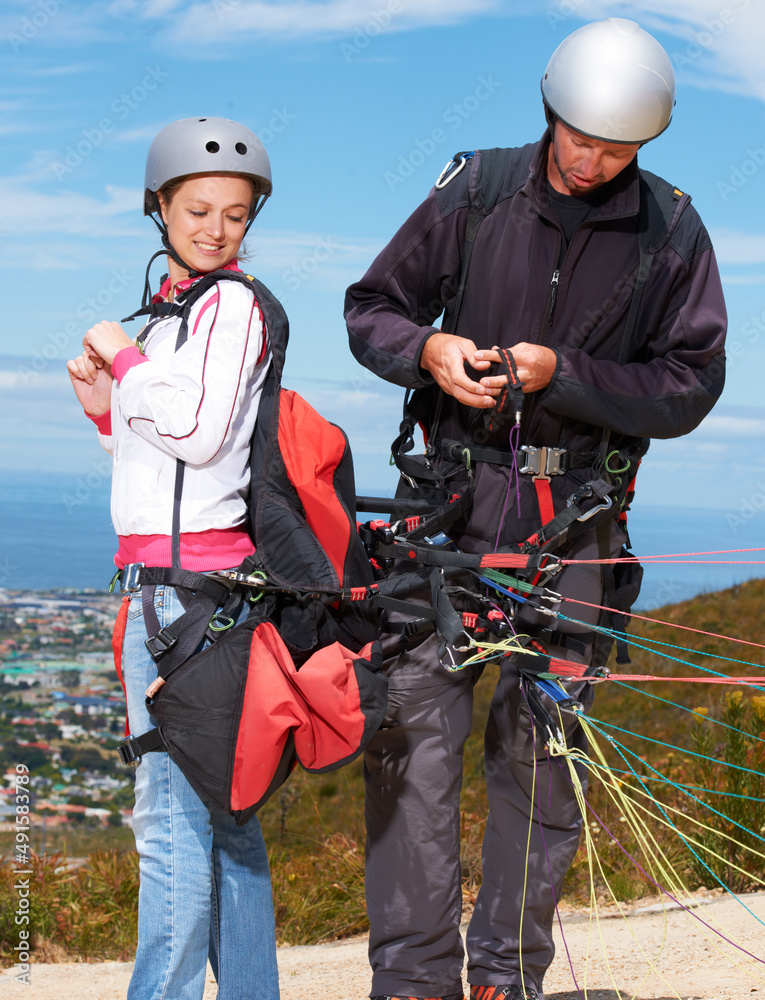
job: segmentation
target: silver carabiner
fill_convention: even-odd
[[[459,164],[454,170],[450,172],[450,168],[454,166],[455,162],[453,158],[448,161],[435,183],[435,189],[441,190],[462,171],[468,159],[467,155],[461,155]]]
[[[584,522],[588,520],[593,516],[600,511],[610,509],[613,505],[612,498],[608,496],[603,504],[598,505],[577,518],[577,521]]]

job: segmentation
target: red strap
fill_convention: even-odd
[[[122,650],[127,621],[128,610],[130,600],[130,596],[124,596],[114,626],[112,640],[112,644],[115,666],[116,671],[126,697],[125,685],[122,672]],[[127,700],[126,702],[125,727],[125,737],[130,734],[127,712]]]
[[[552,521],[555,515],[553,502],[550,485],[550,479],[539,476],[533,479],[536,489],[542,524],[545,525]]]

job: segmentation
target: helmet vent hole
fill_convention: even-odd
[[[247,151],[247,146],[241,142],[237,142],[235,146],[235,151],[241,155],[246,155]]]
[[[220,147],[218,143],[212,140],[207,143],[205,147],[208,152],[212,153],[216,153],[219,151]]]

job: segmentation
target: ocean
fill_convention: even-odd
[[[38,590],[71,588],[105,590],[114,572],[113,559],[115,540],[109,513],[110,477],[99,472],[87,474],[58,474],[4,473],[0,491],[0,588]],[[765,512],[752,509],[739,511],[651,506],[638,503],[630,514],[629,531],[635,555],[683,554],[720,550],[752,548],[765,545]],[[723,589],[751,578],[765,576],[764,552],[712,556],[688,556],[684,558],[748,561],[740,565],[685,563],[646,565],[642,591],[636,609],[647,609],[681,601],[702,593]],[[363,490],[375,496],[375,490]]]

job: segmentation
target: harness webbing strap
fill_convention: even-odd
[[[225,582],[220,582],[209,576],[198,572],[171,567],[141,567],[138,577],[138,581],[142,586],[149,585],[162,585],[196,591],[206,594],[218,603],[223,603],[229,592],[230,588]]]
[[[511,450],[476,445],[444,438],[440,438],[431,442],[430,449],[437,454],[449,460],[460,459],[467,450],[471,462],[486,462],[496,465],[512,467],[518,460],[519,456]],[[595,467],[601,457],[599,451],[572,452],[566,451],[561,457],[562,470],[567,472],[573,469],[587,469]]]
[[[536,476],[533,481],[535,486],[542,524],[546,525],[554,519],[555,513],[549,477]]]
[[[166,745],[158,727],[154,727],[139,736],[126,738],[123,744],[117,748],[120,758],[124,764],[136,765],[140,763],[141,759],[146,753],[153,752],[166,751]]]

